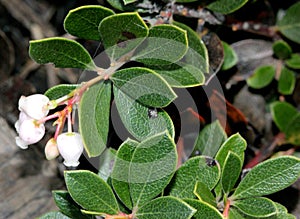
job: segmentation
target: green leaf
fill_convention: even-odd
[[[289,95],[293,93],[295,86],[296,80],[295,73],[287,68],[285,67],[283,67],[281,71],[278,83],[278,90],[281,94],[285,95]]]
[[[48,89],[44,94],[46,96],[51,100],[55,100],[66,95],[67,95],[74,90],[80,86],[81,85],[75,84],[60,84],[58,85],[57,85]]]
[[[150,108],[145,106],[134,100],[125,94],[118,88],[114,87],[114,98],[116,105],[118,111],[122,121],[127,130],[138,140],[141,141],[149,137],[167,130],[173,139],[175,135],[174,125],[172,121],[168,114],[164,110],[160,109]],[[153,113],[153,115],[150,114]]]
[[[229,152],[224,162],[223,169],[222,167],[221,183],[224,193],[228,194],[232,190],[238,179],[240,175],[242,168],[243,164],[242,161],[238,155],[230,151]]]
[[[107,0],[108,3],[114,8],[121,11],[134,11],[136,9],[134,5],[125,5],[123,0]]]
[[[259,89],[264,87],[271,83],[275,75],[276,71],[275,67],[271,66],[260,66],[262,67],[258,67],[253,74],[253,75],[248,78],[247,81],[248,86],[257,89]]]
[[[285,132],[286,136],[286,140],[287,139],[289,143],[296,145],[299,145],[300,143],[300,113],[299,113],[291,119],[290,123],[288,123],[287,128]]]
[[[137,1],[138,0],[123,0],[124,4],[125,5],[133,3]]]
[[[148,28],[141,17],[140,17],[138,13],[135,12],[131,13],[123,13],[115,15],[110,16],[103,19],[99,26],[99,31],[104,45],[106,49],[106,53],[109,54],[112,60],[116,60],[125,54],[131,51],[137,47],[144,39],[148,34]]]
[[[184,56],[188,49],[188,45],[187,32],[178,27],[171,25],[163,24],[154,26],[149,30],[149,34],[145,41],[138,47],[134,55],[131,59],[135,61],[141,62],[148,65],[164,65],[177,62]]]
[[[298,113],[297,109],[290,104],[286,102],[284,102],[276,101],[272,103],[270,107],[272,116],[275,123],[280,130],[281,131],[285,133],[288,127],[291,123],[293,118],[298,115]]]
[[[214,207],[218,207],[217,206],[216,200],[213,194],[205,184],[199,181],[197,181],[194,190],[194,194],[196,195],[199,200],[207,203]]]
[[[30,41],[29,54],[32,59],[38,63],[41,64],[53,63],[57,68],[77,68],[91,70],[97,71],[97,68],[91,57],[87,51],[82,45],[75,41],[64,38],[58,37],[52,37],[54,38],[49,38],[37,40]]]
[[[200,200],[190,199],[183,199],[183,201],[187,203],[189,205],[197,210],[197,212],[193,215],[192,219],[222,219],[223,217],[221,213],[214,207],[205,202],[204,202]]]
[[[289,44],[282,40],[277,40],[273,45],[272,47],[275,54],[278,58],[283,60],[288,58],[290,57],[292,53],[292,49],[289,45]]]
[[[178,198],[168,196],[166,197],[161,197],[153,200],[147,203],[143,206],[139,208],[138,209],[135,215],[136,218],[143,219],[155,219],[162,218],[169,219],[173,218],[180,219],[188,219],[192,218],[192,216],[196,211],[196,210]]]
[[[98,27],[101,21],[106,17],[114,14],[115,13],[111,10],[105,7],[97,5],[88,5],[86,6],[82,6],[69,11],[69,12],[64,21],[64,27],[67,32],[72,35],[83,39],[94,40],[101,40],[100,33],[99,35]]]
[[[54,212],[49,212],[40,217],[37,218],[39,219],[73,219],[69,217],[60,212],[56,212],[52,211]]]
[[[130,139],[127,139],[118,149],[115,162],[111,176],[111,180],[114,191],[115,191],[119,198],[122,202],[127,208],[132,209],[132,203],[130,195],[129,180],[129,173],[130,163],[132,159],[133,154],[138,144],[139,143]]]
[[[233,207],[231,207],[229,211],[229,217],[227,218],[232,219],[248,219],[247,217],[243,217],[245,216],[237,209]]]
[[[285,15],[282,19],[277,21],[277,26],[279,30],[284,36],[293,41],[300,44],[300,2],[298,2],[294,4],[289,8],[288,8]]]
[[[62,213],[71,218],[79,218],[86,219],[91,218],[90,216],[82,214],[82,213],[80,210],[80,206],[76,204],[72,198],[71,198],[70,194],[66,191],[61,191],[55,190],[57,191],[52,191],[55,203]]]
[[[83,141],[84,145],[89,157],[99,156],[106,148],[107,137],[109,129],[110,99],[111,101],[111,83],[107,81],[103,81],[94,85],[87,90],[82,97],[80,102],[79,111],[79,128]]]
[[[163,78],[153,71],[149,69],[140,67],[135,67],[131,68],[128,68],[120,70],[116,72],[112,75],[111,79],[116,87],[136,101],[144,105],[152,107],[164,107],[171,103],[176,97],[175,93]]]
[[[285,62],[287,66],[293,69],[300,69],[300,55],[298,54],[292,54],[290,59],[286,60],[286,62]]]
[[[177,0],[174,2],[181,3],[188,3],[198,1],[196,0]]]
[[[300,175],[300,161],[298,158],[290,156],[284,156],[268,160],[261,163],[256,166],[245,176],[236,189],[234,193],[232,198],[237,199],[241,199],[271,194],[281,190],[289,186],[297,180]]]
[[[134,206],[141,206],[162,192],[164,188],[168,185],[176,169],[177,160],[177,156],[176,147],[174,142],[167,133],[161,133],[145,140],[138,145],[133,153],[129,168],[129,182],[131,198]]]
[[[115,149],[111,148],[106,148],[102,154],[101,154],[99,158],[99,162],[98,175],[106,182],[108,182],[110,176],[112,171],[114,162],[115,162],[116,154],[117,153]]]
[[[201,130],[200,134],[199,134],[195,143],[194,149],[194,153],[199,152],[203,155],[214,157],[217,152],[222,144],[227,138],[227,136],[218,119],[210,124],[206,125],[203,130]]]
[[[76,171],[66,171],[64,175],[65,175],[65,180],[67,188],[71,196],[80,206],[89,211],[93,211],[101,213],[112,214],[117,214],[119,211],[118,205],[113,193],[109,185],[104,182],[98,175],[89,171],[83,170],[78,170]]]
[[[217,12],[223,14],[228,14],[233,12],[237,10],[243,6],[243,5],[247,3],[248,0],[216,0],[208,5],[207,8],[215,12]]]
[[[208,187],[209,190],[213,189],[219,180],[220,178],[220,168],[218,163],[213,159],[209,157],[203,156],[198,156],[190,159],[185,162],[176,172],[170,184],[170,195],[181,198],[195,198],[194,192],[194,188],[197,182],[201,182]]]
[[[246,215],[251,216],[257,218],[262,218],[269,217],[276,214],[277,213],[277,209],[275,203],[269,199],[261,197],[257,197],[253,198],[249,198],[241,200],[237,200],[232,203],[232,205],[233,205]]]
[[[237,55],[233,49],[230,45],[223,41],[222,40],[222,44],[224,49],[224,61],[222,65],[222,70],[227,70],[231,68],[237,64],[238,60],[238,59]]]

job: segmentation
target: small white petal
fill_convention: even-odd
[[[27,149],[28,147],[28,146],[27,142],[23,141],[20,137],[15,137],[15,139],[17,146],[18,146],[22,149]]]
[[[43,124],[41,124],[37,125],[35,120],[31,119],[29,119],[24,121],[20,124],[19,131],[19,136],[23,141],[28,143],[29,144],[27,145],[36,143],[42,139],[45,133],[45,128]]]

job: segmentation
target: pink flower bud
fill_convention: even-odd
[[[73,133],[64,133],[60,134],[57,138],[57,144],[59,152],[64,159],[64,165],[69,167],[71,166],[75,167],[79,165],[79,161],[78,161],[83,151],[83,143],[80,134],[75,132],[71,132]]]
[[[19,102],[19,110],[25,112],[28,116],[37,120],[39,120],[43,118],[48,114],[49,110],[47,106],[47,105],[49,102],[49,98],[44,95],[40,94],[35,94],[27,97],[23,96],[20,97]]]
[[[24,149],[28,148],[28,145],[36,143],[42,139],[45,133],[45,129],[44,124],[37,124],[37,122],[33,119],[27,119],[21,122],[17,122],[15,125],[17,129],[19,132],[19,137],[16,137],[16,143],[20,148]]]
[[[59,155],[58,146],[57,148],[57,143],[54,138],[51,138],[47,143],[45,147],[45,152],[46,158],[47,160],[51,160],[55,158]]]

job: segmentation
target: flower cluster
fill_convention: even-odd
[[[79,159],[83,151],[83,143],[80,134],[72,131],[72,120],[71,118],[72,106],[77,102],[72,99],[68,101],[63,101],[62,104],[68,105],[61,111],[48,116],[49,110],[56,106],[57,102],[50,101],[49,98],[41,94],[35,94],[27,97],[23,96],[19,99],[19,104],[18,109],[20,110],[19,119],[15,122],[15,127],[18,134],[16,138],[16,144],[23,149],[27,149],[29,145],[39,142],[45,134],[45,128],[44,123],[50,119],[57,118],[53,125],[57,125],[54,137],[48,141],[45,147],[45,154],[47,159],[50,160],[56,158],[60,154],[64,159],[64,165],[76,167],[79,163]],[[68,132],[64,133],[62,132],[66,118],[68,121]]]

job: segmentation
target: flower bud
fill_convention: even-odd
[[[46,158],[47,160],[51,160],[55,158],[59,155],[58,146],[57,148],[57,143],[54,138],[51,138],[47,143],[45,147],[45,152]]]
[[[36,143],[41,140],[45,133],[45,129],[44,124],[37,124],[35,120],[33,119],[27,119],[21,122],[17,122],[15,125],[17,129],[19,132],[19,137],[16,137],[16,143],[20,148],[24,149],[28,148],[28,145]]]
[[[19,110],[24,112],[30,117],[34,119],[39,120],[43,118],[48,114],[49,110],[47,106],[47,105],[49,102],[49,98],[44,95],[40,94],[35,94],[27,97],[23,96],[20,97],[19,102]]]
[[[57,138],[57,144],[59,152],[64,159],[64,165],[70,167],[70,166],[75,167],[79,165],[79,161],[78,161],[83,151],[83,143],[80,134],[75,132],[71,132],[73,133],[64,133],[60,134]]]

